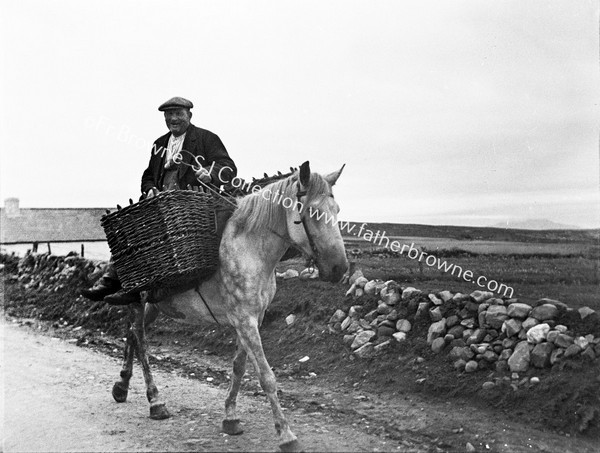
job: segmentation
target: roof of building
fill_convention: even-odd
[[[99,219],[106,213],[105,208],[19,208],[15,215],[7,215],[6,209],[0,207],[0,243],[6,244],[44,242],[92,241],[107,240]]]

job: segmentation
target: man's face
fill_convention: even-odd
[[[174,109],[168,110],[164,112],[165,120],[167,126],[173,135],[178,136],[182,135],[187,129],[190,123],[191,118],[192,114],[188,109],[181,108],[179,109]]]

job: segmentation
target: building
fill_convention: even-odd
[[[38,244],[45,244],[51,252],[51,244],[78,243],[70,245],[76,247],[77,251],[83,252],[87,243],[106,243],[106,237],[100,222],[101,218],[106,212],[106,208],[20,208],[18,198],[9,198],[5,200],[5,206],[0,209],[0,242],[3,246],[24,244],[31,245],[33,251],[37,251]],[[9,250],[11,247],[3,247]],[[79,244],[83,245],[79,249]]]

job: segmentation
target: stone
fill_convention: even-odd
[[[440,307],[435,307],[434,309],[430,310],[430,318],[432,322],[436,322],[441,320],[443,317]]]
[[[564,355],[565,351],[565,349],[561,348],[557,348],[551,353],[550,360],[550,364],[553,365],[557,362],[561,360]]]
[[[396,341],[400,343],[407,340],[407,333],[405,332],[395,332],[392,336]]]
[[[578,309],[579,315],[580,313],[580,318],[583,320],[589,316],[595,313],[595,310],[591,309],[592,308],[585,306],[587,307],[582,307]]]
[[[482,384],[482,389],[485,390],[489,390],[495,387],[495,383],[491,381],[487,381]]]
[[[551,355],[554,350],[554,346],[552,343],[544,342],[536,345],[531,352],[530,361],[531,365],[538,368],[544,368],[550,365],[550,359]]]
[[[441,336],[445,335],[446,332],[445,319],[440,320],[431,324],[428,330],[427,341],[428,344],[432,344],[433,340]]]
[[[284,280],[290,279],[294,278],[299,277],[300,273],[297,270],[293,269],[288,269],[280,276],[282,276]]]
[[[343,340],[344,344],[351,345],[354,340],[356,336],[356,334],[348,334],[343,336]]]
[[[427,312],[429,305],[429,303],[427,302],[420,302],[416,311],[415,318],[417,318],[421,316]]]
[[[411,322],[405,319],[401,319],[397,321],[396,325],[396,329],[398,332],[402,332],[409,333],[412,327]]]
[[[378,295],[381,290],[385,285],[386,284],[382,281],[377,279],[376,280],[372,280],[367,282],[364,287],[364,293],[371,296]]]
[[[477,290],[470,294],[470,296],[475,302],[480,303],[485,301],[491,298],[493,298],[493,294],[494,293]]]
[[[503,360],[507,361],[510,357],[512,355],[513,351],[512,349],[505,349],[500,353],[499,358],[499,360]]]
[[[541,299],[540,299],[536,302],[536,306],[538,306],[546,304],[554,305],[560,311],[564,311],[568,309],[569,307],[564,303],[560,301],[548,298],[543,298]]]
[[[447,317],[446,322],[446,326],[449,328],[459,324],[460,322],[460,320],[458,316],[456,315],[451,315]]]
[[[362,312],[363,314],[363,306],[359,305],[355,305],[350,307],[348,314],[349,317],[355,319],[359,319],[361,314]]]
[[[488,361],[486,362],[492,363],[498,360],[499,357],[498,356],[494,351],[490,350],[486,350],[482,355],[483,360]]]
[[[591,345],[587,347],[586,347],[584,351],[581,354],[582,358],[583,358],[588,361],[594,361],[595,359],[595,355],[594,350]]]
[[[378,315],[378,314],[376,309],[371,311],[364,316],[364,319],[369,322],[373,321]]]
[[[374,356],[375,355],[374,344],[369,342],[354,351],[355,355],[361,358],[369,358]]]
[[[475,319],[473,318],[465,318],[467,319],[463,319],[460,324],[468,329],[470,329],[474,327],[475,325]]]
[[[435,339],[434,339],[431,346],[432,351],[437,354],[441,352],[445,346],[445,341],[443,338],[439,337]]]
[[[345,330],[349,327],[352,322],[352,318],[351,318],[348,316],[342,321],[341,326],[342,330]]]
[[[364,294],[364,290],[361,288],[356,288],[354,294],[354,298],[359,298],[363,296]]]
[[[568,330],[567,326],[561,325],[563,324],[559,324],[555,326],[554,329],[561,333],[566,333]]]
[[[527,341],[533,344],[536,344],[540,343],[546,339],[547,335],[550,330],[550,326],[546,323],[536,325],[527,331]]]
[[[454,296],[450,291],[446,290],[439,293],[438,292],[438,296],[442,299],[443,302],[447,302],[451,300],[452,300],[453,296]]]
[[[392,310],[391,312],[387,314],[386,319],[386,320],[393,321],[394,323],[398,320],[399,316],[397,311],[396,310]]]
[[[578,355],[582,350],[579,346],[575,344],[572,344],[566,348],[564,355],[565,358],[572,357]]]
[[[474,313],[478,313],[479,311],[478,312],[479,305],[476,303],[471,301],[467,301],[469,302],[466,302],[465,307],[468,311]]]
[[[391,321],[386,318],[379,323],[378,327],[388,327],[394,329],[395,332],[395,322]]]
[[[478,362],[473,360],[469,360],[465,365],[465,372],[470,373],[475,372],[478,368]]]
[[[434,294],[429,294],[428,297],[431,302],[435,305],[437,306],[442,305],[443,301]]]
[[[331,317],[329,321],[330,324],[335,324],[340,323],[346,318],[346,314],[341,309],[337,309],[333,315]]]
[[[388,305],[384,303],[379,303],[377,308],[377,312],[380,314],[385,315],[387,316],[392,310],[392,308]]]
[[[358,322],[361,328],[365,330],[371,330],[371,326],[372,327],[369,322],[364,319],[359,319]]]
[[[285,319],[285,321],[287,325],[291,325],[295,322],[296,318],[297,317],[293,314],[289,314]]]
[[[539,322],[537,319],[530,317],[529,316],[522,324],[522,329],[526,332],[531,328],[540,323]]]
[[[380,326],[377,330],[377,336],[380,337],[390,337],[395,333],[395,329],[391,327],[384,326]]]
[[[485,317],[485,322],[491,327],[496,329],[500,329],[505,321],[508,317],[507,313],[507,309],[502,305],[492,305],[487,309]]]
[[[349,278],[349,282],[351,285],[355,284],[358,280],[359,279],[364,279],[365,281],[366,282],[362,283],[362,287],[368,281],[364,276],[361,270],[359,269],[358,268]]]
[[[458,359],[453,363],[453,367],[458,371],[463,371],[465,368],[467,362],[466,361],[462,359]]]
[[[507,311],[507,315],[513,318],[524,319],[528,316],[532,309],[530,305],[523,303],[513,303],[508,306]]]
[[[399,301],[401,297],[399,292],[397,288],[393,289],[387,288],[382,289],[380,295],[382,301],[388,305],[392,305],[390,306],[396,305]]]
[[[453,347],[450,352],[449,355],[451,359],[463,359],[465,362],[473,358],[475,354],[474,353],[469,347]]]
[[[559,333],[554,342],[554,344],[558,347],[564,348],[565,349],[574,343],[574,338],[571,336],[567,335],[563,333]]]
[[[377,355],[384,351],[386,349],[391,345],[391,339],[390,339],[388,340],[387,340],[374,346],[374,354]]]
[[[465,329],[461,326],[460,325],[456,325],[448,329],[447,333],[453,336],[454,336],[454,338],[458,339],[462,338],[462,335]]]
[[[574,344],[578,346],[583,350],[587,348],[589,344],[589,342],[585,337],[581,336],[578,337],[574,339]]]
[[[495,363],[495,367],[496,371],[502,373],[508,371],[509,368],[506,360],[499,360]]]
[[[559,332],[555,330],[551,330],[548,334],[545,340],[551,343],[554,343],[556,339],[560,333]]]
[[[474,344],[481,343],[487,332],[483,329],[477,329],[467,338],[466,343],[468,345]]]
[[[487,302],[490,305],[505,305],[505,301],[500,298],[490,298],[492,299],[488,299]]]
[[[459,303],[464,302],[470,300],[470,296],[459,292],[459,293],[454,294],[453,298],[452,296],[452,301]]]
[[[363,331],[358,333],[354,339],[351,345],[351,349],[353,350],[357,349],[367,343],[376,335],[374,331],[366,330],[368,331]]]
[[[522,372],[527,371],[530,361],[530,355],[531,347],[526,341],[522,341],[517,344],[513,353],[508,360],[508,364],[511,372]]]
[[[358,332],[361,328],[360,323],[356,320],[352,320],[350,324],[347,329],[346,329],[348,333],[354,333]]]
[[[556,305],[546,303],[541,305],[540,305],[533,308],[530,315],[532,317],[539,321],[553,320],[557,316],[559,311]]]
[[[506,337],[510,337],[514,336],[518,334],[522,328],[522,322],[517,319],[512,318],[505,321],[502,326],[502,332],[505,333]]]
[[[422,291],[417,289],[413,287],[406,287],[402,292],[402,300],[406,300],[414,296],[422,293]]]

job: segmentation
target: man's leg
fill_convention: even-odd
[[[85,289],[81,291],[82,296],[94,301],[99,301],[104,299],[104,297],[114,293],[121,289],[121,284],[117,275],[114,265],[111,260],[107,266],[103,275],[90,289]]]

